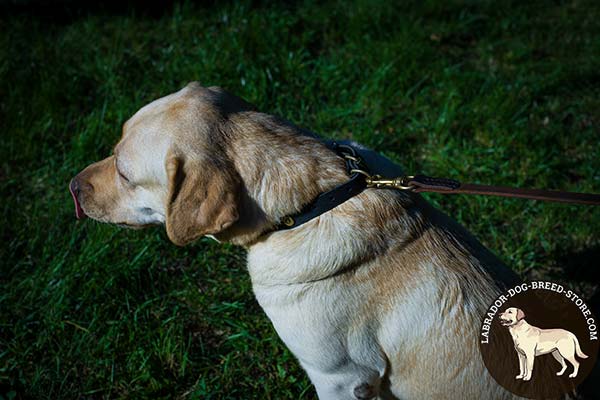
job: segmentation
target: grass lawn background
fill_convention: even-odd
[[[385,154],[410,171],[480,183],[600,193],[600,3],[596,1],[497,2],[417,1],[411,2],[341,1],[331,3],[301,2],[285,5],[225,3],[201,7],[182,3],[151,13],[140,7],[77,9],[71,4],[64,10],[47,7],[30,17],[30,6],[11,7],[0,19],[0,188],[2,195],[0,294],[0,396],[37,399],[90,398],[313,399],[314,390],[290,353],[283,346],[252,295],[242,249],[202,239],[183,249],[170,244],[161,228],[135,232],[88,221],[76,222],[67,186],[70,178],[90,162],[106,157],[118,139],[122,123],[140,107],[195,80],[207,85],[219,85],[257,105],[260,110],[278,115],[327,137],[352,138]],[[426,197],[471,230],[479,239],[525,279],[545,278],[565,283],[592,302],[599,301],[600,215],[599,208],[474,196],[443,196],[432,194]]]

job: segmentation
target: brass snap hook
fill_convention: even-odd
[[[407,176],[394,178],[390,179],[386,178],[383,178],[379,175],[375,175],[367,178],[367,186],[369,187],[384,188],[389,187],[402,190],[413,190],[416,186],[409,184],[410,179],[414,179],[414,176]]]

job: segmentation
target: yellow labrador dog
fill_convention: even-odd
[[[576,377],[579,369],[579,363],[574,355],[584,359],[589,357],[582,352],[577,338],[573,333],[563,329],[543,329],[530,325],[525,319],[525,313],[521,309],[514,307],[509,307],[504,312],[499,315],[500,323],[508,328],[515,345],[515,349],[518,355],[520,372],[516,379],[530,380],[532,375],[535,357],[541,355],[551,353],[556,360],[560,363],[562,368],[556,375],[563,375],[567,367],[565,359],[573,366],[574,370],[568,377],[572,378]]]
[[[320,194],[349,180],[344,161],[318,139],[287,122],[254,110],[253,106],[219,88],[192,83],[181,90],[146,105],[124,124],[122,136],[112,155],[83,169],[70,183],[78,215],[130,227],[164,224],[170,241],[182,246],[206,235],[247,248],[248,268],[256,298],[274,325],[277,332],[307,372],[321,399],[512,399],[486,372],[477,346],[478,330],[486,308],[512,276],[504,266],[465,230],[425,202],[418,194],[369,188],[335,208],[294,229],[274,230],[283,217],[298,212]]]

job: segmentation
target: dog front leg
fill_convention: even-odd
[[[525,364],[526,368],[525,375],[523,378],[524,381],[529,381],[531,378],[533,370],[535,358],[535,349],[533,349],[533,350],[525,352]]]
[[[524,378],[525,374],[526,363],[526,359],[524,355],[525,354],[523,354],[517,350],[518,357],[519,363],[519,375],[516,376],[516,379],[520,379]]]

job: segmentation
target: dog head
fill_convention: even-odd
[[[226,153],[226,137],[228,133],[224,127],[224,122],[229,114],[253,109],[251,105],[219,88],[205,88],[195,83],[191,83],[180,91],[152,102],[141,109],[124,124],[121,138],[115,148],[113,154],[101,161],[91,164],[72,179],[69,188],[75,203],[77,218],[88,216],[99,221],[137,228],[155,224],[165,224],[168,236],[174,244],[183,245],[205,235],[218,235],[234,225],[240,217],[241,199],[240,178]]]
[[[499,317],[500,324],[507,327],[512,326],[516,324],[521,320],[525,318],[525,314],[521,309],[514,307],[510,307],[500,314]]]

